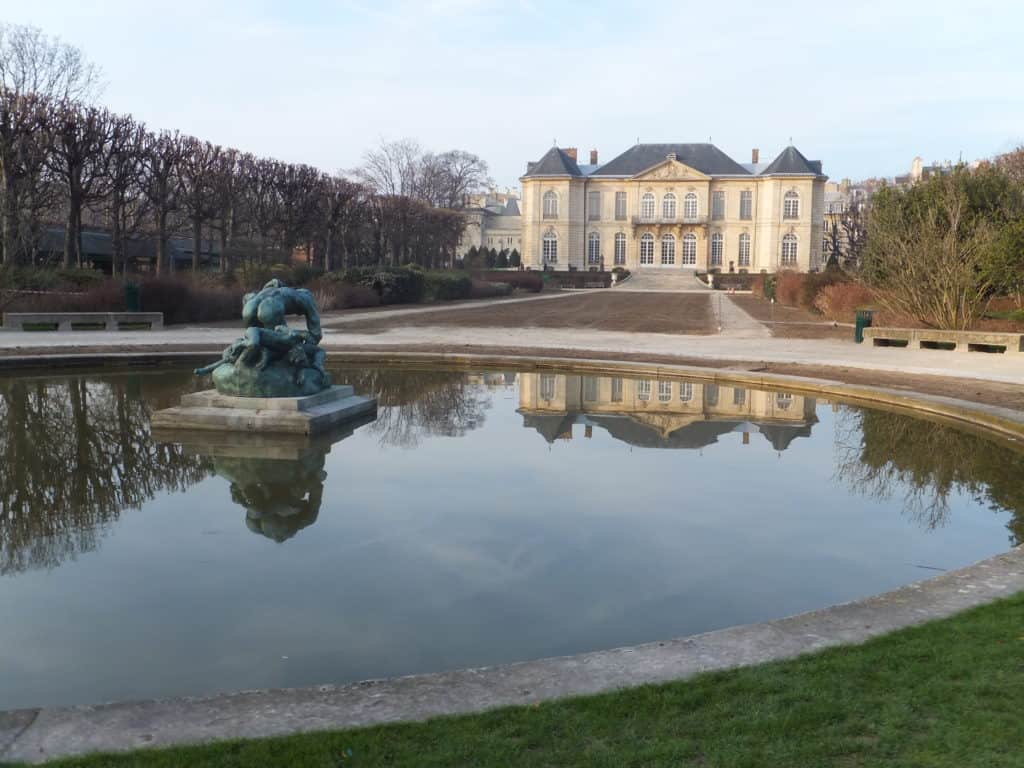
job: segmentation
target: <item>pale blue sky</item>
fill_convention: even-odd
[[[429,149],[463,148],[483,156],[500,185],[514,184],[529,160],[537,159],[552,143],[600,151],[603,162],[640,141],[712,141],[742,163],[756,145],[768,159],[792,139],[833,178],[905,173],[914,154],[929,160],[984,158],[1024,141],[1024,52],[1021,48],[1024,6],[1019,0],[809,2],[763,1],[542,2],[538,0],[464,0],[244,2],[240,0],[0,0],[0,20],[37,25],[79,47],[103,67],[108,83],[103,100],[110,108],[133,113],[154,127],[175,128],[218,143],[332,170],[351,167],[379,139],[416,138]]]

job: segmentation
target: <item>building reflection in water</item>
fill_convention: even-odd
[[[180,445],[185,454],[200,457],[212,467],[214,474],[228,481],[231,500],[245,510],[245,523],[249,530],[280,543],[292,538],[301,530],[316,522],[322,503],[327,473],[325,469],[326,457],[333,445],[352,435],[357,428],[374,421],[374,414],[341,425],[332,431],[313,437],[283,434],[265,435],[243,432],[211,432],[160,430],[154,431],[154,440]]]
[[[654,448],[699,449],[714,443],[725,433],[741,432],[743,444],[749,444],[751,435],[761,435],[778,451],[784,451],[797,438],[810,436],[812,427],[817,421],[815,399],[783,392],[775,392],[696,382],[538,373],[524,373],[520,375],[519,412],[524,416],[524,426],[535,429],[549,442],[573,439],[573,426],[582,425],[584,438],[591,438],[595,426],[603,429],[614,438],[634,446]]]

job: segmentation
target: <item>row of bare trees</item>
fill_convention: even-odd
[[[486,163],[467,152],[426,153],[410,140],[388,143],[365,154],[363,166],[346,174],[328,174],[310,166],[263,158],[171,131],[150,131],[139,121],[88,103],[99,77],[76,50],[29,28],[0,26],[0,264],[31,264],[39,260],[39,245],[46,227],[64,226],[63,266],[83,266],[82,231],[85,223],[110,232],[112,273],[120,272],[144,243],[159,274],[174,268],[168,242],[173,235],[192,239],[192,270],[199,270],[201,255],[215,240],[224,271],[241,260],[288,261],[299,248],[312,264],[326,270],[358,264],[420,264],[429,268],[451,263],[463,229],[462,218],[454,209],[488,180]]]

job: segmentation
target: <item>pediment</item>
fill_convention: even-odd
[[[708,181],[711,177],[677,160],[666,159],[632,177],[637,180],[666,181]]]

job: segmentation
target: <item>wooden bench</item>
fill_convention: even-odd
[[[5,330],[38,331],[97,331],[158,330],[163,329],[163,314],[158,312],[68,313],[4,313],[3,326]]]
[[[947,331],[943,330],[869,327],[863,330],[864,339],[876,347],[890,347],[907,348],[915,350],[942,350],[946,351],[1024,354],[1024,334],[977,331]]]

